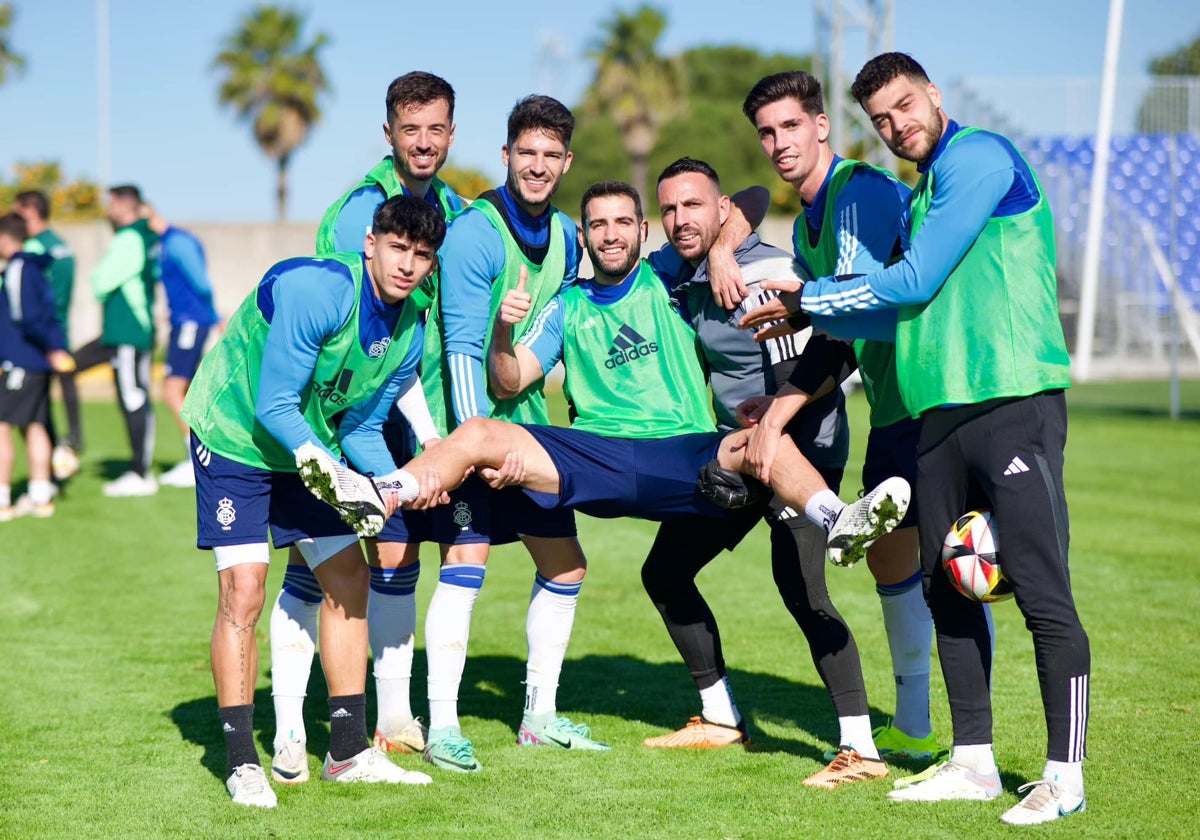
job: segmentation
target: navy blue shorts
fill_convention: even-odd
[[[34,423],[47,427],[49,420],[50,386],[50,373],[46,371],[32,371],[17,367],[6,369],[0,369],[0,421],[22,429]]]
[[[862,472],[863,487],[867,492],[888,477],[897,476],[907,480],[913,490],[908,510],[897,528],[917,527],[917,503],[915,490],[917,479],[917,447],[922,425],[921,420],[909,418],[884,427],[870,428]]]
[[[488,488],[491,507],[489,529],[492,545],[499,545],[517,542],[522,535],[538,538],[574,538],[577,534],[574,511],[566,507],[547,509],[538,503],[519,487],[510,487],[494,492]]]
[[[333,507],[319,500],[306,489],[296,473],[274,472],[233,461],[209,450],[193,436],[191,456],[196,478],[197,546],[203,549],[219,546],[266,542],[268,535],[276,548],[288,546],[304,538],[354,534],[340,518]]]
[[[532,425],[522,425],[548,453],[560,476],[560,491],[558,495],[524,491],[545,508],[570,507],[589,515],[603,518],[632,517],[663,521],[686,515],[725,516],[725,511],[704,499],[697,491],[697,475],[702,466],[716,457],[723,434],[718,432],[683,435],[660,439],[626,439],[605,437],[569,428]]]
[[[181,377],[189,380],[193,379],[203,353],[210,327],[193,321],[187,321],[172,325],[165,361],[164,373],[165,377]]]
[[[488,487],[473,475],[465,484],[450,494],[451,503],[424,511],[400,509],[389,518],[377,538],[381,542],[412,544],[429,542],[444,545],[461,545],[491,542],[490,535],[491,510]]]

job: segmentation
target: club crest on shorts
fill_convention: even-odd
[[[368,352],[368,356],[373,359],[382,358],[386,353],[391,341],[390,337],[386,337],[372,342],[369,347]]]
[[[460,502],[455,504],[453,519],[454,523],[459,526],[461,530],[466,530],[473,520],[471,511],[467,502]]]
[[[227,496],[219,500],[216,512],[216,518],[223,530],[230,530],[230,526],[236,519],[236,511],[231,500]]]

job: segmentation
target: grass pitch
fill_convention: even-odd
[[[516,746],[523,694],[525,610],[534,569],[517,547],[497,550],[476,609],[461,704],[465,734],[475,742],[486,770],[470,777],[438,772],[431,787],[338,786],[319,782],[278,790],[280,807],[268,812],[231,806],[223,785],[224,757],[207,655],[216,595],[211,556],[194,549],[194,507],[190,491],[166,488],[152,498],[104,499],[99,484],[119,473],[125,445],[116,409],[103,402],[85,405],[90,449],[53,518],[0,524],[0,654],[4,675],[0,690],[0,837],[542,837],[769,838],[784,836],[922,837],[1012,836],[997,817],[1015,801],[1014,788],[1042,771],[1045,735],[1029,636],[1013,603],[996,605],[995,747],[1007,794],[996,802],[906,806],[884,802],[888,782],[865,783],[832,792],[804,789],[799,781],[822,766],[821,753],[837,741],[836,721],[799,633],[773,590],[763,529],[704,571],[699,581],[721,624],[732,683],[756,745],[710,752],[647,751],[640,739],[677,727],[698,710],[697,693],[640,585],[639,568],[654,531],[648,522],[580,519],[580,537],[591,561],[559,694],[559,709],[614,746],[612,752],[575,754]],[[1191,492],[1200,473],[1200,383],[1186,383],[1183,422],[1165,419],[1166,387],[1153,383],[1073,388],[1066,477],[1073,524],[1072,565],[1077,601],[1092,644],[1093,667],[1087,813],[1034,831],[1092,837],[1181,837],[1195,835],[1198,810],[1186,759],[1196,742],[1200,572],[1194,545],[1200,514]],[[893,701],[889,659],[873,583],[862,564],[850,570],[828,568],[830,589],[858,639],[875,723],[884,723]],[[261,655],[256,720],[260,752],[269,761],[273,730],[265,618],[259,625]],[[315,771],[327,747],[325,688],[318,667],[311,682],[308,705],[310,762]],[[159,458],[164,467],[183,455],[172,426],[160,415]],[[945,695],[935,662],[933,714],[938,735],[950,734]],[[437,579],[435,552],[428,549],[418,594],[422,616]],[[858,426],[844,497],[856,492],[863,429]],[[415,662],[413,704],[424,715],[424,650]],[[282,555],[270,571],[268,609],[283,575]],[[415,755],[397,759],[406,767],[428,769]],[[856,396],[850,412],[860,422],[866,409]]]

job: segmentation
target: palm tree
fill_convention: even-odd
[[[589,56],[597,63],[596,76],[587,94],[589,104],[611,118],[619,129],[622,147],[630,158],[633,185],[646,198],[648,161],[662,125],[680,112],[683,96],[683,75],[678,62],[658,55],[657,43],[668,22],[663,12],[649,5],[643,5],[631,13],[618,11],[603,26],[603,36],[595,42]]]
[[[263,151],[277,162],[277,220],[286,219],[287,169],[292,154],[305,140],[310,127],[320,121],[321,113],[317,98],[330,88],[317,54],[330,40],[321,32],[307,45],[301,44],[301,34],[306,20],[303,14],[292,9],[263,5],[256,7],[243,18],[237,30],[225,38],[213,66],[223,74],[218,95],[220,104],[235,108],[239,119],[252,121],[254,138]]]
[[[0,3],[0,85],[7,80],[9,68],[19,71],[24,67],[25,59],[13,51],[10,36],[10,32],[15,15],[11,2]]]

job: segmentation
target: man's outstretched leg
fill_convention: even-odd
[[[796,510],[803,510],[810,520],[826,528],[828,559],[836,565],[851,566],[863,559],[869,546],[898,525],[908,507],[911,489],[907,481],[901,478],[888,478],[851,505],[843,503],[786,435],[781,441],[771,472],[770,487],[784,503]],[[716,462],[721,469],[739,473],[745,468],[748,474],[752,469],[743,461],[749,429],[728,434],[721,443]],[[727,506],[720,495],[712,492],[712,473],[707,480],[702,470],[700,489],[714,502]]]

